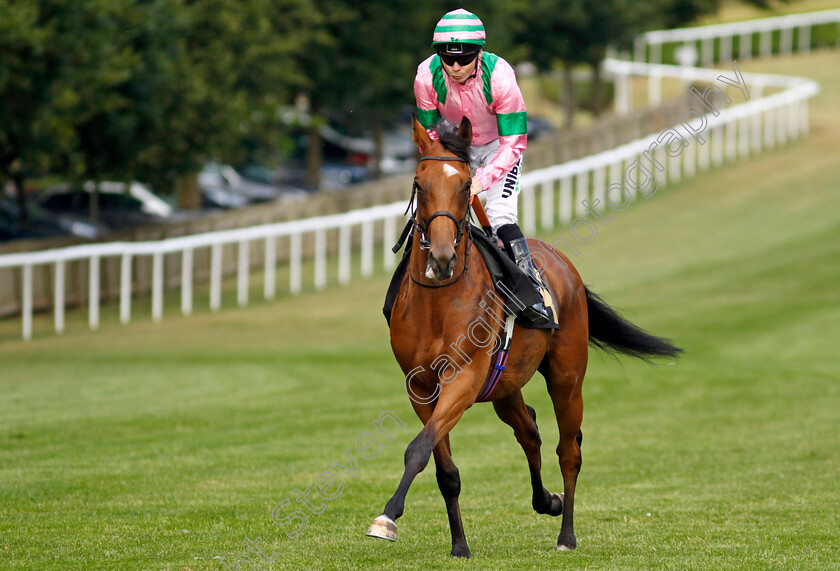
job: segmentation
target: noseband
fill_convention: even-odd
[[[431,250],[431,242],[426,238],[426,234],[431,223],[436,217],[444,216],[452,220],[456,224],[457,232],[454,242],[454,248],[457,248],[463,236],[469,214],[469,206],[464,218],[459,221],[450,211],[436,211],[422,223],[415,217],[414,227],[417,231],[421,250],[426,251]],[[420,162],[426,160],[468,162],[464,159],[457,157],[426,156],[419,158]],[[415,181],[412,191],[412,202],[416,191],[418,190],[419,186]],[[471,179],[466,182],[465,190],[469,191]]]

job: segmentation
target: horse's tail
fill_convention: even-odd
[[[652,335],[631,323],[612,308],[596,294],[585,288],[587,302],[589,322],[589,342],[596,347],[608,351],[612,351],[647,360],[650,357],[678,357],[682,350],[666,339]]]

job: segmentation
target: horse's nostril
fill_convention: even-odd
[[[426,268],[425,276],[430,279],[435,279],[439,281],[449,279],[453,274],[453,270],[457,262],[457,256],[453,254],[453,255],[447,258],[443,262],[438,258],[432,255],[429,256]]]

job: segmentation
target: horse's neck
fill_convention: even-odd
[[[418,272],[425,272],[426,257],[425,252],[412,251],[409,267],[412,274],[406,278],[403,292],[408,309],[407,321],[414,326],[428,332],[438,332],[446,338],[455,338],[477,319],[483,317],[486,326],[501,330],[505,318],[504,305],[495,294],[495,287],[489,272],[477,247],[463,248],[459,244],[457,268],[451,280],[443,287],[427,287],[435,282],[422,276],[422,286],[414,281],[419,277]],[[467,253],[470,257],[464,270],[463,257]]]

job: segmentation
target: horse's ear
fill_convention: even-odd
[[[471,122],[465,115],[461,121],[458,131],[458,136],[461,138],[471,142],[473,136]]]
[[[427,131],[420,123],[416,113],[413,116],[413,130],[412,139],[420,148],[421,154],[425,154],[431,145],[432,141]]]

